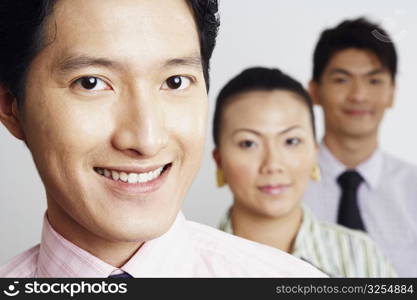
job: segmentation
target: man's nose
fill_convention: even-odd
[[[352,102],[362,102],[366,100],[366,88],[365,83],[360,80],[353,80],[352,84],[351,84],[348,96],[348,100]]]
[[[157,92],[149,90],[141,89],[125,95],[126,99],[120,99],[120,103],[117,108],[117,125],[112,140],[113,146],[131,156],[138,157],[151,157],[156,155],[167,145],[168,139],[165,124],[165,116],[162,108],[162,104],[158,99]]]

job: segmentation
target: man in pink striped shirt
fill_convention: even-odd
[[[0,13],[1,56],[0,61],[0,119],[10,132],[28,146],[46,189],[48,209],[45,215],[41,243],[13,259],[0,269],[0,277],[106,277],[121,273],[135,277],[281,276],[322,276],[313,267],[279,251],[231,236],[205,226],[186,221],[180,212],[181,202],[195,175],[202,155],[207,111],[208,69],[217,30],[217,2],[212,0],[106,0],[21,0],[3,0]]]

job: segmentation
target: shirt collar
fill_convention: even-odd
[[[294,255],[301,258],[306,257],[308,257],[308,255],[304,255],[304,252],[306,249],[304,242],[306,239],[306,235],[311,234],[311,229],[313,225],[314,227],[314,218],[310,211],[303,205],[303,209],[302,222],[299,230],[297,233],[296,239],[295,239],[293,247],[292,255]]]
[[[365,181],[365,182],[369,184],[371,188],[375,189],[378,187],[382,173],[383,163],[383,156],[382,152],[378,149],[376,149],[372,155],[365,161],[358,166],[357,169],[362,176],[364,177]]]
[[[220,224],[219,229],[225,232],[230,234],[234,234],[233,229],[231,217],[231,212],[232,206],[231,206],[223,217]]]
[[[373,189],[377,188],[379,183],[382,169],[383,161],[383,155],[381,151],[377,148],[367,160],[358,165],[356,169],[361,175],[364,179],[366,184]],[[333,181],[337,179],[337,177],[349,168],[344,165],[332,154],[323,141],[320,146],[319,152],[319,156],[320,168],[322,172],[324,178],[329,179]]]
[[[302,248],[303,250],[302,242],[304,239],[304,234],[308,234],[308,230],[313,222],[312,216],[303,205],[303,213],[302,222],[299,230],[297,233],[293,248],[292,255],[299,257],[303,256]],[[228,233],[234,234],[232,222],[231,217],[231,206],[224,216],[220,224],[219,229]]]
[[[169,230],[161,236],[155,239],[146,242],[140,249],[122,268],[134,277],[192,277],[195,258],[195,254],[193,250],[193,245],[186,227],[186,220],[180,211],[175,221]]]
[[[306,258],[310,257],[308,252],[312,250],[306,245],[307,235],[311,235],[312,230],[317,222],[315,218],[308,208],[303,205],[302,208],[302,221],[299,229],[296,235],[292,251],[290,254],[303,260],[310,264],[313,264]],[[233,231],[233,227],[231,219],[231,211],[232,207],[231,206],[224,216],[220,224],[219,229],[224,231],[230,234],[234,234]],[[321,272],[326,273],[322,269]]]
[[[318,225],[318,221],[312,212],[303,204],[303,212],[302,221],[301,225],[294,242],[293,250],[291,254],[309,263],[318,269],[322,272],[330,276],[330,277],[334,277],[334,275],[323,269],[318,266],[311,261],[310,262],[310,258],[312,258],[311,247],[311,237],[317,229]]]
[[[156,239],[145,242],[133,257],[123,266],[119,269],[104,262],[90,253],[84,250],[67,240],[54,230],[50,224],[45,213],[43,224],[42,235],[36,273],[36,277],[59,277],[63,278],[78,277],[84,277],[105,278],[112,274],[116,274],[124,271],[135,277],[190,277],[191,275],[193,258],[192,253],[192,246],[189,240],[186,228],[186,221],[181,211],[168,231]]]

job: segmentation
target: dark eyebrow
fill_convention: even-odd
[[[352,76],[352,73],[351,73],[347,70],[340,68],[334,68],[330,73],[330,75],[337,74],[342,74],[348,76]],[[387,70],[383,68],[378,68],[380,69],[375,69],[370,71],[365,74],[365,76],[370,76],[377,75],[383,73],[385,73],[389,72]]]
[[[234,135],[242,131],[244,131],[252,133],[258,136],[261,136],[261,133],[253,129],[247,128],[240,128],[236,130],[231,134]],[[296,129],[301,129],[303,128],[299,125],[294,125],[292,126],[287,128],[279,132],[278,131],[278,135],[282,135]]]
[[[104,58],[96,57],[92,57],[84,55],[70,55],[57,63],[57,70],[61,73],[65,73],[84,68],[93,67],[104,67],[104,68],[120,70],[125,68],[122,63],[111,60]],[[200,55],[192,55],[184,57],[169,59],[165,62],[161,63],[163,68],[168,68],[178,66],[190,66],[194,68],[201,69],[202,67],[202,61]]]
[[[380,74],[384,73],[388,73],[388,70],[382,68],[380,69],[376,69],[371,71],[366,74],[367,76],[371,76]]]
[[[58,62],[57,67],[58,71],[62,73],[70,72],[76,70],[89,67],[102,67],[116,69],[121,69],[124,67],[120,63],[103,58],[97,57],[93,57],[81,55],[77,56],[78,55],[71,55]]]
[[[294,125],[290,127],[280,132],[279,131],[279,135],[282,135],[296,129],[304,129],[299,125]]]
[[[246,128],[241,128],[234,130],[232,133],[232,135],[234,135],[238,133],[243,131],[252,133],[253,134],[258,136],[262,135],[257,131],[252,129]]]
[[[202,67],[202,60],[200,55],[193,55],[191,56],[190,56],[179,58],[170,59],[163,64],[163,67],[170,68],[168,67],[185,66],[189,66],[195,68],[201,69]]]
[[[352,76],[352,74],[346,70],[341,68],[337,68],[333,69],[330,73],[330,75],[337,74],[342,74],[348,76]]]

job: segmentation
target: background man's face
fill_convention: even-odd
[[[312,95],[316,102],[321,105],[324,111],[326,127],[326,132],[330,131],[338,135],[353,137],[365,137],[377,134],[379,125],[386,109],[392,106],[394,89],[394,85],[388,70],[382,67],[381,63],[375,55],[371,52],[352,48],[337,52],[330,60],[322,75],[321,82],[317,84],[313,83],[316,87],[315,91]]]
[[[180,208],[182,199],[192,181],[201,160],[207,110],[207,97],[200,59],[200,48],[198,34],[192,13],[185,1],[148,0],[64,0],[59,1],[49,21],[49,36],[51,43],[35,58],[28,75],[25,104],[23,114],[23,128],[27,142],[46,188],[48,201],[48,216],[53,226],[67,238],[88,244],[95,238],[108,241],[137,242],[157,237],[168,229]]]

